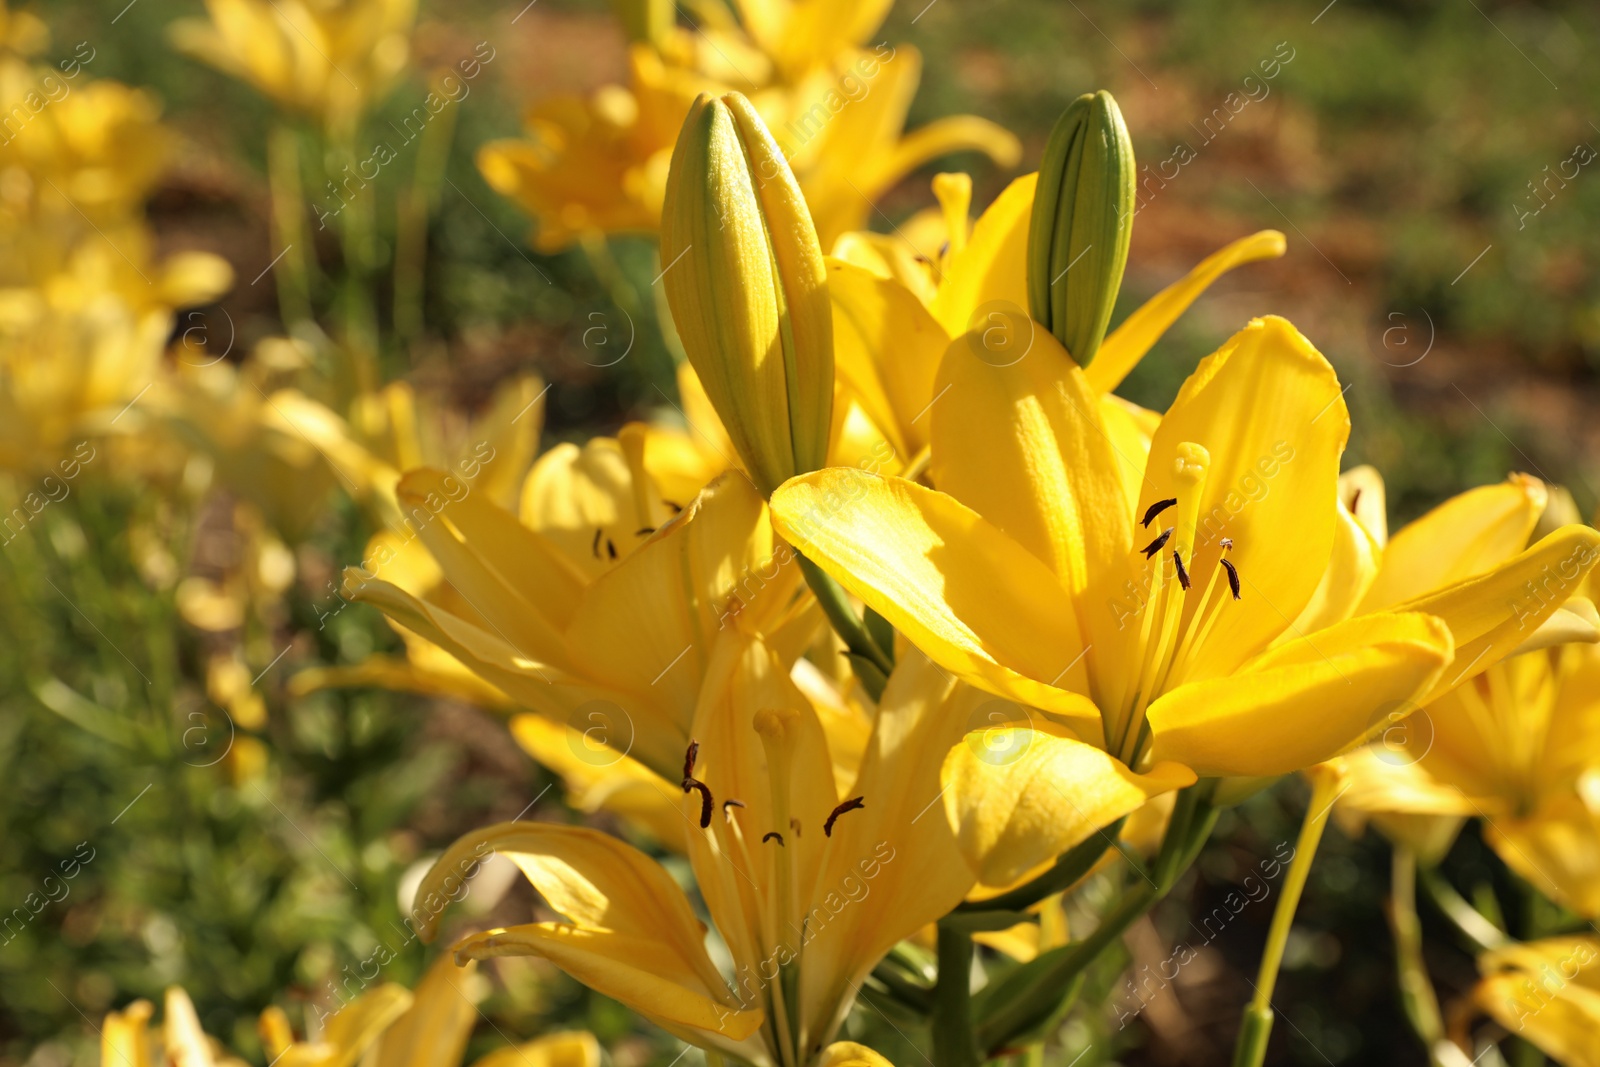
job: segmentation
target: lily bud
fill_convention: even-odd
[[[1082,95],[1067,107],[1052,131],[1041,162],[1030,225],[1027,282],[1031,316],[1054,335],[1081,367],[1090,364],[1105,336],[1123,276],[1130,242],[1136,190],[1134,154],[1120,110],[1108,91]]]
[[[766,496],[789,478],[825,466],[832,420],[833,370],[832,313],[820,243],[802,193],[781,151],[755,110],[741,94],[733,92],[717,98],[701,95],[689,112],[673,154],[665,193],[660,244],[667,300],[683,346],[749,475]]]

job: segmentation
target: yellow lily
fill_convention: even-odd
[[[773,5],[753,2],[741,6],[747,27],[706,25],[701,33],[676,28],[654,43],[635,43],[629,50],[629,85],[608,85],[589,98],[565,96],[541,101],[529,110],[523,138],[493,142],[481,149],[477,160],[487,182],[538,220],[535,246],[553,253],[588,235],[655,231],[660,222],[669,158],[686,114],[698,95],[743,91],[778,137],[814,216],[825,247],[843,232],[863,226],[878,198],[913,169],[941,155],[969,149],[984,152],[1003,166],[1014,165],[1021,152],[1014,135],[974,115],[940,119],[903,137],[901,133],[920,77],[921,55],[907,45],[862,50],[852,46],[871,34],[887,4],[854,5],[848,18],[837,17],[834,4]]]
[[[859,775],[844,798],[838,793],[823,726],[773,651],[757,638],[735,633],[719,644],[698,703],[682,770],[682,809],[696,882],[734,964],[731,977],[718,971],[705,947],[705,930],[673,877],[644,854],[596,829],[514,821],[470,834],[452,845],[421,884],[419,898],[438,892],[459,860],[491,848],[516,862],[559,919],[474,934],[456,945],[461,960],[511,955],[542,955],[598,992],[615,998],[684,1040],[761,1066],[848,1062],[855,1050],[827,1048],[870,970],[894,944],[959,903],[974,879],[944,818],[922,817],[939,798],[939,761],[962,727],[939,713],[952,682],[920,657],[910,656],[890,680]]]
[[[610,462],[581,463],[587,453],[610,453],[619,446],[601,443],[548,455],[536,465],[523,492],[526,523],[437,470],[411,471],[397,492],[410,524],[400,533],[379,535],[363,566],[346,573],[354,598],[379,606],[397,625],[444,649],[496,689],[592,741],[607,733],[604,748],[630,754],[672,782],[686,743],[696,694],[719,634],[737,631],[789,633],[803,645],[812,625],[793,601],[799,571],[779,555],[762,500],[742,475],[725,475],[674,516],[640,469],[637,448],[626,459],[633,496],[619,509],[612,495],[583,485]]]
[[[971,224],[968,220],[972,182],[966,174],[940,174],[932,183],[942,211],[923,225],[903,228],[912,238],[849,232],[834,243],[827,281],[834,308],[835,360],[839,380],[895,447],[909,458],[928,445],[933,406],[944,401],[935,382],[937,368],[951,341],[976,332],[991,362],[1007,362],[1021,357],[1041,328],[1029,319],[1025,276],[1029,227],[1038,174],[1018,178]],[[1101,395],[1102,419],[1123,463],[1132,507],[1156,417],[1112,393],[1176,319],[1220,276],[1238,266],[1284,254],[1284,236],[1268,229],[1230,243],[1150,299],[1107,336],[1094,362],[1083,372],[1088,385]]]
[[[432,963],[413,993],[396,983],[385,983],[358,996],[325,1018],[315,1039],[295,1042],[284,1013],[274,1007],[263,1013],[260,1028],[269,1062],[291,1067],[462,1067],[466,1046],[480,1015],[470,988],[477,965],[459,966],[447,955]],[[551,1032],[533,1041],[501,1048],[473,1061],[475,1067],[600,1067],[599,1043],[591,1032]]]
[[[106,1016],[101,1029],[102,1064],[118,1064],[124,1067],[244,1067],[245,1061],[227,1054],[215,1039],[204,1033],[191,1000],[181,988],[174,986],[165,991],[163,1028],[159,1037],[147,1033],[153,1009],[149,1001],[139,1000]]]
[[[1504,947],[1484,954],[1477,963],[1484,976],[1472,994],[1472,1005],[1492,1018],[1510,1034],[1526,1040],[1565,1067],[1600,1067],[1600,1047],[1594,1040],[1600,1029],[1600,941],[1593,937],[1562,937]],[[1469,1044],[1466,1033],[1456,1039],[1465,1048]]]
[[[282,107],[312,115],[336,131],[352,132],[361,115],[384,95],[406,67],[410,50],[409,37],[415,16],[415,0],[205,0],[209,19],[185,18],[172,23],[169,34],[174,45],[187,54],[249,84]]]
[[[1275,775],[1316,763],[1363,740],[1381,710],[1432,689],[1458,648],[1500,647],[1516,629],[1509,609],[1487,596],[1483,579],[1455,584],[1408,610],[1369,614],[1308,633],[1285,634],[1319,585],[1336,537],[1338,463],[1349,425],[1333,368],[1287,322],[1258,319],[1199,365],[1155,431],[1136,508],[1131,507],[1120,459],[1087,375],[1041,330],[1022,359],[997,367],[971,333],[951,346],[938,375],[948,394],[933,410],[932,490],[905,481],[832,468],[791,480],[772,497],[779,532],[939,663],[978,687],[1046,712],[1076,735],[1137,769],[1169,759],[1203,776]],[[1552,557],[1595,538],[1571,529],[1550,539]],[[1556,607],[1539,605],[1521,621],[1538,623]],[[1492,580],[1511,584],[1521,572],[1511,567]]]

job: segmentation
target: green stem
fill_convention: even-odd
[[[1415,855],[1408,847],[1398,844],[1394,846],[1389,917],[1395,943],[1399,984],[1404,1011],[1413,1029],[1429,1051],[1429,1062],[1437,1066],[1442,1062],[1436,1049],[1446,1044],[1443,1017],[1423,957],[1422,929],[1416,908],[1416,886],[1417,864]]]
[[[934,1067],[977,1067],[981,1060],[975,1039],[971,1007],[971,969],[975,950],[970,935],[940,923],[937,930],[938,980],[933,992],[932,1039]]]
[[[1422,867],[1416,876],[1427,897],[1470,943],[1476,954],[1502,947],[1508,943],[1508,938],[1499,928],[1475,908],[1440,875],[1436,868]]]
[[[306,227],[306,208],[300,165],[298,136],[293,128],[282,124],[272,127],[268,142],[268,171],[273,226],[279,251],[273,270],[280,310],[286,328],[292,332],[295,326],[311,321],[310,240]]]
[[[1044,899],[1073,885],[1088,873],[1115,841],[1125,821],[1125,817],[1104,828],[1090,838],[1059,856],[1052,868],[1031,881],[996,897],[963,903],[956,908],[956,912],[1022,911]]]
[[[458,108],[447,108],[436,120],[424,127],[418,147],[416,165],[411,184],[398,198],[396,240],[394,263],[394,296],[393,319],[398,340],[404,345],[421,335],[424,325],[425,275],[429,218],[437,209],[455,130]]]
[[[1272,998],[1292,924],[1340,783],[1339,775],[1320,773],[1313,776],[1313,787],[1292,860],[1274,912],[1266,945],[1261,958],[1254,995],[1242,1018],[1234,1056],[1234,1067],[1260,1067],[1264,1060],[1273,1020]]]
[[[858,677],[874,702],[880,698],[889,674],[893,669],[893,662],[889,655],[874,642],[861,619],[856,616],[846,597],[844,589],[814,563],[797,553],[802,572],[834,630],[845,644]]]

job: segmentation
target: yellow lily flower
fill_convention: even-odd
[[[850,45],[870,35],[887,4],[854,5],[848,18],[836,17],[833,4],[779,6],[753,2],[741,6],[749,34],[734,25],[672,30],[660,41],[630,46],[628,87],[608,85],[589,98],[566,96],[541,101],[529,110],[523,138],[491,142],[477,158],[486,181],[537,219],[536,247],[551,253],[591,234],[652,233],[660,223],[669,159],[684,119],[697,95],[742,91],[776,134],[810,207],[825,247],[844,231],[863,227],[877,199],[918,166],[947,153],[976,149],[1008,168],[1021,156],[1016,137],[992,123],[970,115],[939,119],[902,137],[901,133],[920,77],[921,56],[909,45],[861,50]]]
[[[181,987],[167,988],[164,1001],[164,1022],[160,1037],[147,1033],[153,1009],[149,1001],[139,1000],[106,1016],[101,1029],[102,1064],[120,1064],[126,1067],[245,1067],[245,1061],[227,1054],[215,1039],[204,1033],[191,1000]]]
[[[672,876],[641,852],[592,828],[520,822],[502,824],[466,836],[450,847],[421,884],[419,898],[437,892],[461,858],[492,848],[515,861],[559,919],[475,934],[456,945],[458,959],[478,959],[506,955],[541,955],[597,991],[615,998],[684,1040],[763,1067],[849,1061],[852,1050],[826,1048],[872,968],[896,942],[945,913],[963,897],[973,880],[945,819],[920,817],[939,799],[939,761],[962,727],[940,712],[952,682],[920,657],[909,657],[889,682],[860,773],[844,800],[836,787],[824,728],[773,650],[752,635],[732,634],[718,645],[698,703],[682,769],[683,811],[697,884],[734,965],[731,977],[718,971],[705,947],[705,930]]]
[[[272,1007],[262,1014],[260,1029],[270,1062],[287,1067],[462,1067],[466,1046],[480,1015],[470,988],[476,963],[459,966],[447,955],[432,963],[413,992],[389,982],[366,992],[326,1017],[315,1040],[295,1041],[282,1011]],[[473,1067],[600,1067],[600,1048],[593,1033],[577,1031],[550,1033],[532,1041],[495,1050],[473,1061]]]
[[[1379,710],[1432,688],[1457,649],[1510,626],[1509,612],[1474,597],[1474,583],[1458,583],[1417,610],[1371,614],[1288,639],[1273,647],[1319,586],[1335,538],[1338,464],[1349,426],[1337,378],[1323,357],[1285,321],[1258,319],[1199,365],[1154,433],[1136,508],[1129,506],[1123,468],[1088,376],[1041,330],[1021,358],[997,367],[973,334],[954,343],[942,362],[938,381],[948,394],[933,410],[932,479],[940,489],[833,468],[791,480],[772,497],[774,522],[780,533],[943,666],[980,688],[1044,711],[1075,735],[1136,769],[1171,760],[1202,776],[1276,775],[1318,762],[1362,740]]]
[[[209,19],[180,18],[168,30],[174,46],[195,58],[248,83],[282,107],[312,115],[334,131],[352,132],[360,117],[390,89],[405,68],[410,52],[409,37],[415,17],[415,0],[205,0]]]
[[[1500,948],[1484,954],[1477,962],[1484,976],[1473,993],[1473,1005],[1492,1018],[1509,1033],[1526,1040],[1565,1067],[1600,1067],[1600,1047],[1594,1040],[1600,1029],[1600,941],[1593,937],[1562,937]],[[1457,1040],[1465,1049],[1469,1043],[1464,1033]]]
[[[814,625],[794,598],[800,577],[778,552],[762,499],[741,475],[725,475],[675,515],[650,485],[633,448],[623,464],[593,458],[620,448],[602,441],[581,451],[565,447],[539,460],[524,489],[524,522],[434,469],[409,472],[397,492],[410,524],[401,533],[379,535],[363,566],[346,573],[354,598],[378,606],[399,626],[444,649],[495,688],[556,722],[614,752],[629,753],[670,781],[675,781],[701,680],[719,635],[739,631],[772,633],[798,651]],[[597,471],[611,477],[621,465],[634,494],[619,508],[611,492],[590,486]]]
[[[936,370],[949,344],[971,331],[978,332],[992,362],[1019,359],[1041,327],[1029,320],[1025,280],[1028,234],[1038,174],[1018,178],[971,224],[968,219],[972,181],[964,174],[937,175],[932,186],[942,208],[936,223],[922,227],[923,238],[847,233],[834,243],[827,281],[834,308],[835,360],[839,381],[903,456],[915,456],[929,441],[932,407],[944,399],[935,385]],[[1106,337],[1094,362],[1083,372],[1088,384],[1101,395],[1102,419],[1124,466],[1132,508],[1156,417],[1112,393],[1176,319],[1221,275],[1241,265],[1283,255],[1284,236],[1268,229],[1230,243],[1147,301]]]

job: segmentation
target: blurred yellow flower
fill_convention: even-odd
[[[283,108],[308,114],[336,134],[351,135],[363,114],[384,96],[404,70],[410,55],[410,36],[415,16],[415,0],[205,0],[209,19],[180,19],[169,28],[174,46],[194,57],[248,83]]]
[[[175,985],[165,992],[163,1027],[159,1035],[150,1034],[147,1029],[154,1009],[148,1001],[137,1000],[120,1011],[108,1013],[101,1029],[102,1064],[120,1064],[126,1067],[245,1067],[245,1061],[227,1053],[218,1041],[203,1032],[192,1001],[184,991]]]
[[[1600,939],[1574,936],[1549,939],[1492,950],[1479,958],[1478,966],[1484,976],[1472,994],[1473,1004],[1512,1034],[1527,1041],[1565,1067],[1600,1067],[1600,1046],[1595,1039],[1600,1030]],[[1468,1046],[1464,1033],[1459,1043]]]

